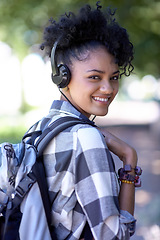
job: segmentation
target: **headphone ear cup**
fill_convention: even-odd
[[[69,69],[66,65],[62,64],[61,64],[57,66],[58,74],[53,75],[52,73],[52,81],[60,88],[64,88],[69,84],[71,77],[71,73]]]
[[[59,67],[59,71],[61,79],[62,79],[60,85],[59,86],[60,88],[64,88],[69,84],[71,77],[71,73],[69,69],[66,65],[61,64]]]

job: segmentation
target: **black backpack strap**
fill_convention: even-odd
[[[91,125],[95,127],[94,123],[90,121],[87,121],[83,120],[73,117],[68,116],[66,117],[62,117],[56,120],[52,123],[44,130],[39,138],[36,143],[35,146],[38,152],[38,156],[41,156],[45,148],[53,138],[59,134],[59,133],[68,128],[77,124],[87,124]]]
[[[43,163],[43,157],[39,157],[35,163],[32,169],[33,172],[36,177],[37,182],[40,190],[41,195],[44,208],[47,220],[48,225],[52,239],[56,240],[57,239],[53,228],[51,225],[51,204],[48,191],[48,186],[46,178],[45,169]]]
[[[80,237],[80,239],[89,240],[93,240],[93,236],[88,223],[87,221],[86,223],[82,233]]]
[[[25,134],[22,139],[22,143],[26,138],[30,138],[25,142],[32,145],[33,145],[35,141],[35,139],[41,135],[43,133],[41,132],[43,131],[39,130],[37,131],[36,131],[28,133]]]

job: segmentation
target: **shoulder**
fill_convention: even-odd
[[[99,131],[97,127],[94,127],[88,124],[82,125],[83,124],[78,124],[76,127],[76,134],[79,142],[83,147],[84,149],[85,145],[87,148],[103,148],[107,147],[105,141],[104,137],[100,131]]]

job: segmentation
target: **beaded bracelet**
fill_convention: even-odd
[[[131,172],[133,168],[135,170],[135,174],[139,176],[142,174],[142,169],[138,166],[137,166],[134,168],[131,167],[131,165],[125,165],[124,168],[122,168],[124,172]]]
[[[125,180],[121,180],[121,182],[130,184],[134,184],[134,182]]]
[[[134,186],[137,187],[141,187],[141,178],[140,180],[139,176],[135,176],[135,177],[129,174],[126,175],[128,176],[125,176],[122,178],[119,177],[119,179],[121,182],[130,183],[134,183]]]
[[[121,182],[129,183],[131,183],[129,182],[134,183],[135,187],[140,187],[141,185],[141,179],[138,177],[142,174],[142,170],[141,168],[137,166],[134,168],[131,167],[131,165],[125,165],[124,168],[120,168],[118,171],[119,179]],[[132,171],[133,168],[135,171],[136,176],[134,176],[127,173]]]

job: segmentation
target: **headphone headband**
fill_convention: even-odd
[[[59,41],[57,40],[54,45],[51,51],[51,62],[52,72],[54,75],[58,74],[57,62],[55,56],[57,46]]]

